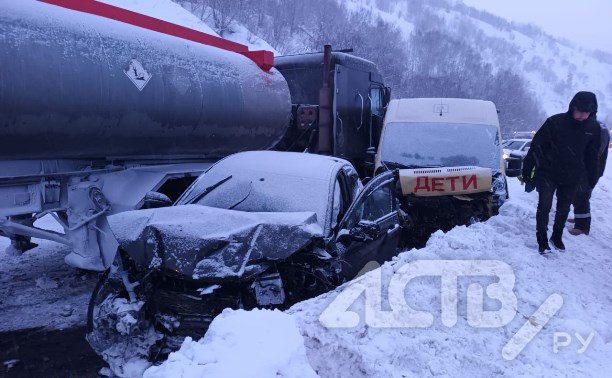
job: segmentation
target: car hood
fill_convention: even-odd
[[[244,276],[250,262],[267,260],[272,261],[283,260],[323,235],[314,212],[274,213],[253,213],[215,208],[198,205],[184,205],[171,207],[123,212],[109,217],[109,223],[121,248],[127,252],[138,264],[197,279],[210,280],[234,280]]]

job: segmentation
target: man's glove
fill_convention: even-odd
[[[526,184],[532,182],[533,182],[533,178],[529,175],[522,174],[521,176],[518,176],[518,178],[521,182],[522,184]]]
[[[525,186],[525,192],[530,193],[528,192],[532,192],[535,188],[535,184],[533,178],[528,175],[523,175],[519,177],[521,181]]]

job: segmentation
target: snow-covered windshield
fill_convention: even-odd
[[[311,211],[317,213],[317,219],[322,227],[328,205],[330,188],[330,181],[309,177],[303,177],[298,174],[292,175],[279,174],[263,170],[259,171],[245,171],[239,172],[232,172],[231,178],[226,180],[228,173],[218,174],[214,171],[210,171],[199,178],[194,184],[190,198],[187,202],[179,200],[180,204],[193,203],[217,208],[228,209],[250,212],[294,212]],[[202,196],[198,194],[213,186],[215,189]]]
[[[408,167],[439,166],[451,167],[456,166],[476,166],[496,169],[500,169],[500,152],[498,128],[493,125],[445,123],[390,123],[385,126],[381,154],[381,161],[389,163],[395,163]]]

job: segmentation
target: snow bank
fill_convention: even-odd
[[[237,377],[250,378],[269,377],[304,378],[317,376],[308,363],[302,336],[295,324],[294,318],[277,310],[257,310],[249,311],[228,309],[213,320],[207,333],[198,343],[187,337],[178,351],[170,354],[168,360],[161,365],[152,367],[145,371],[143,377],[148,378],[181,377],[200,377],[215,378]]]

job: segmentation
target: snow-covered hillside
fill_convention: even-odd
[[[200,17],[203,12],[197,12],[193,8],[191,13],[172,0],[96,0],[108,4],[164,20],[196,30],[218,37],[220,36],[206,23]],[[260,50],[275,51],[269,44],[256,36],[252,35],[248,30],[241,25],[236,24],[231,33],[224,38],[247,46],[253,51]]]
[[[217,33],[205,23],[193,14],[184,10],[180,5],[169,0],[150,0],[146,1],[140,0],[97,0],[97,1],[139,13],[152,17],[168,21],[180,25],[209,34],[219,37]]]
[[[507,68],[524,75],[534,96],[539,99],[543,109],[549,115],[565,111],[571,98],[577,91],[584,90],[593,91],[598,97],[600,107],[599,118],[605,121],[612,118],[612,57],[606,61],[601,59],[592,51],[587,51],[566,41],[551,37],[533,26],[515,27],[520,24],[506,22],[495,16],[477,17],[485,12],[475,11],[466,14],[466,8],[460,1],[434,1],[429,7],[434,14],[443,19],[443,23],[430,26],[471,44],[482,56],[488,62],[498,69]],[[370,0],[341,0],[349,10],[355,12],[368,11],[378,15],[383,19],[396,25],[406,38],[416,29],[412,21],[415,16],[411,13],[410,2],[384,1],[391,4],[384,11],[376,7],[382,1]],[[528,36],[524,30],[529,30]]]

